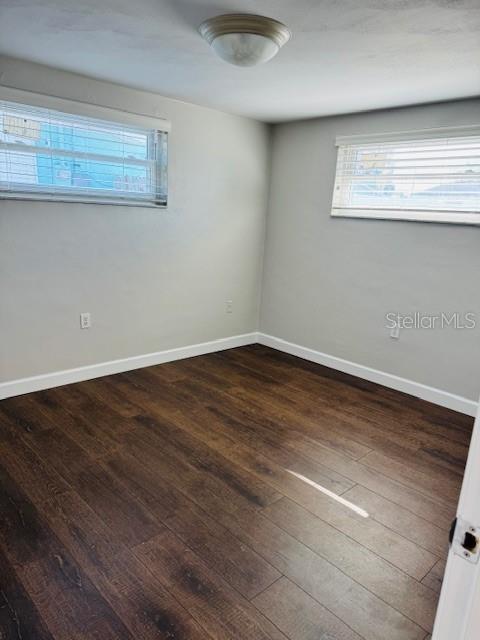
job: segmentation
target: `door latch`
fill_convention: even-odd
[[[477,564],[480,556],[480,527],[475,526],[468,522],[460,518],[456,518],[452,523],[449,539],[453,552],[462,557],[470,563]]]

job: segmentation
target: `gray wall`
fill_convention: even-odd
[[[259,304],[270,157],[270,128],[243,118],[12,59],[0,58],[0,84],[21,89],[167,118],[172,122],[170,153],[170,205],[167,211],[112,206],[0,201],[0,382],[256,331],[259,325]],[[401,222],[335,219],[329,217],[335,166],[335,135],[478,123],[480,119],[480,100],[283,124],[274,128],[273,163],[260,325],[261,331],[324,352],[477,400],[480,389],[480,331],[404,331],[399,341],[390,339],[383,318],[387,311],[474,311],[480,314],[480,229],[469,227]],[[79,312],[91,311],[94,325],[88,332],[79,330]],[[234,300],[234,314],[225,314],[225,300]]]
[[[221,338],[257,330],[259,307],[259,278],[263,249],[269,165],[269,127],[250,120],[23,62],[4,58],[0,60],[0,84],[26,90],[167,118],[173,123],[170,138],[170,205],[167,211],[142,208],[0,200],[0,382],[90,364]],[[79,328],[79,312],[91,311],[94,327],[82,332]],[[235,311],[230,315],[225,314],[225,301],[232,299]]]
[[[329,218],[336,162],[335,136],[480,123],[480,100],[461,102],[320,119],[280,125],[274,128],[270,203],[268,216],[260,331],[304,346],[476,400],[480,391],[480,228],[438,224]],[[442,312],[477,312],[477,328],[473,331],[447,329],[431,331],[403,331],[399,341],[390,338],[383,318],[388,311],[437,313]]]

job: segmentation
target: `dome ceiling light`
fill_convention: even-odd
[[[241,66],[251,66],[266,62],[275,56],[283,45],[291,38],[291,31],[279,21],[263,16],[251,14],[227,14],[214,17],[203,22],[199,28],[200,34],[210,45],[218,56],[230,64]]]

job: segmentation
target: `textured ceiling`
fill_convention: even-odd
[[[15,0],[0,0],[0,53],[115,82],[270,122],[474,96],[480,94],[480,0],[226,0],[215,2],[195,0]],[[292,39],[271,62],[255,68],[235,68],[218,59],[195,30],[202,20],[217,14],[238,11],[261,13],[284,21],[293,31]]]

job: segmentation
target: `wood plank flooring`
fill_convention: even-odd
[[[1,640],[425,640],[431,631],[444,569],[449,525],[454,516],[474,420],[414,398],[258,345],[253,345],[9,399],[0,403],[0,634]]]

